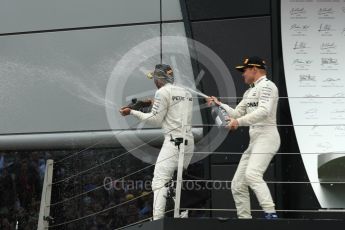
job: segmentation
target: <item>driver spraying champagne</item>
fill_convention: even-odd
[[[228,113],[230,120],[227,127],[233,132],[240,126],[250,126],[249,132],[250,138],[250,142],[248,147],[242,156],[232,182],[231,188],[237,210],[237,214],[239,218],[252,218],[250,206],[250,202],[249,187],[253,190],[261,206],[265,213],[264,217],[267,219],[278,219],[273,200],[268,187],[263,178],[263,176],[269,165],[272,159],[280,147],[280,136],[277,128],[276,117],[279,96],[278,89],[275,84],[266,77],[266,64],[264,60],[259,57],[253,57],[245,58],[243,64],[235,68],[241,72],[245,83],[251,86],[245,93],[240,103],[234,108],[222,103],[215,97],[210,97],[208,100],[209,104],[214,103],[221,107]]]
[[[165,138],[156,162],[152,184],[152,189],[154,193],[153,208],[153,219],[156,220],[164,217],[165,213],[166,203],[168,188],[167,184],[169,183],[178,165],[180,144],[184,144],[186,153],[184,160],[184,168],[187,168],[191,160],[194,149],[194,139],[191,128],[192,118],[193,98],[190,92],[186,89],[178,86],[174,84],[174,76],[172,68],[168,65],[164,64],[157,64],[153,72],[147,75],[149,79],[153,78],[155,84],[158,89],[155,94],[151,112],[145,113],[131,108],[127,106],[120,109],[121,116],[132,115],[138,119],[163,128]],[[186,133],[183,133],[182,123],[185,122],[190,126],[185,126]]]

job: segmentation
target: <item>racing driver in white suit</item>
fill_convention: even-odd
[[[155,84],[158,89],[155,94],[152,109],[150,113],[145,113],[125,107],[121,108],[120,113],[124,116],[131,114],[140,120],[163,128],[165,139],[162,147],[157,159],[154,171],[154,175],[152,183],[152,189],[154,193],[153,208],[153,219],[156,220],[164,217],[166,205],[166,199],[168,190],[167,183],[172,179],[174,172],[177,168],[178,164],[179,151],[180,147],[179,144],[185,144],[185,149],[184,168],[187,168],[191,160],[194,149],[194,138],[191,130],[191,126],[187,126],[185,136],[182,132],[182,120],[188,124],[192,124],[192,115],[193,99],[191,93],[187,90],[181,87],[174,85],[174,77],[172,69],[169,65],[159,64],[155,66],[155,71],[147,76],[154,79]],[[180,141],[184,135],[185,140]],[[180,143],[176,142],[179,138]]]
[[[273,201],[268,187],[266,183],[263,179],[263,175],[268,167],[270,162],[280,146],[280,138],[276,124],[276,116],[278,100],[278,90],[275,84],[266,78],[266,66],[265,61],[258,57],[245,58],[242,65],[236,67],[237,70],[241,71],[246,84],[250,85],[250,88],[245,92],[242,100],[234,109],[227,105],[222,103],[216,97],[210,97],[207,102],[216,104],[226,110],[230,118],[227,128],[231,130],[235,130],[240,126],[249,126],[250,142],[248,147],[242,156],[232,182],[231,188],[237,211],[238,218],[252,218],[251,213],[249,192],[248,187],[253,190],[265,214],[265,219],[274,219],[278,218],[275,210],[275,205]]]

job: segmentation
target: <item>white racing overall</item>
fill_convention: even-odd
[[[179,138],[183,137],[182,130],[182,121],[184,118],[188,125],[192,124],[192,117],[193,99],[191,93],[185,89],[168,83],[156,91],[153,107],[151,113],[143,113],[135,110],[131,110],[131,114],[138,118],[138,119],[158,126],[162,126],[164,133],[165,139],[162,147],[156,162],[152,184],[152,189],[154,193],[153,210],[153,219],[156,220],[164,217],[168,187],[165,186],[171,179],[178,165],[179,149],[171,139]],[[194,138],[191,130],[191,126],[186,126],[186,130],[185,138],[187,141],[185,148],[184,168],[187,168],[191,160],[194,149]]]
[[[258,200],[260,205],[266,213],[275,213],[275,205],[273,201],[268,187],[266,183],[263,179],[263,175],[268,167],[270,162],[280,146],[280,138],[276,124],[276,115],[278,100],[278,90],[274,83],[263,76],[254,83],[254,87],[248,89],[245,93],[241,102],[234,109],[224,103],[220,106],[227,111],[230,117],[238,120],[240,126],[250,126],[249,135],[250,133],[250,142],[248,147],[242,156],[232,182],[231,187],[237,211],[238,218],[252,218],[251,213],[250,200],[248,186],[253,190]]]

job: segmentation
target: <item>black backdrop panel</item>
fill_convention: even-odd
[[[186,0],[190,18],[192,20],[203,20],[221,18],[225,18],[246,17],[262,15],[270,15],[270,0],[243,0],[239,1],[227,0]]]
[[[271,62],[271,47],[270,16],[261,17],[219,20],[196,22],[191,23],[193,34],[193,38],[207,46],[215,52],[225,63],[229,68],[233,78],[228,81],[233,81],[236,87],[236,97],[242,97],[248,86],[244,84],[241,74],[234,67],[242,62],[244,57],[254,55],[262,56],[267,61],[269,66]],[[248,135],[248,129],[242,128],[235,133],[230,134],[228,138],[223,143],[216,151],[235,152],[242,152],[246,149],[249,140]],[[204,94],[225,97],[231,95],[219,95],[215,84],[216,76],[211,76],[206,69],[205,74],[202,80]],[[233,160],[238,161],[238,157],[234,156],[226,159],[220,155],[215,155],[211,158],[213,163],[234,163]],[[237,105],[234,100],[222,100],[229,103],[233,106]],[[269,67],[269,75],[271,71]]]
[[[234,67],[243,61],[243,57],[255,55],[260,56],[268,61],[268,66],[270,66],[271,60],[271,38],[270,19],[270,16],[260,17],[241,19],[213,20],[215,21],[192,22],[192,29],[194,39],[204,44],[210,48],[220,56],[229,68],[236,86],[237,96],[242,96],[244,92],[248,87],[243,82],[242,77],[240,72],[236,71]],[[202,82],[207,85],[208,90],[212,91],[209,86],[208,82]],[[205,81],[210,78],[204,77]],[[219,95],[223,97],[227,95]],[[271,71],[269,67],[269,74]]]

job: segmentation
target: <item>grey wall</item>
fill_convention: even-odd
[[[145,70],[151,70],[155,64],[160,62],[159,46],[160,26],[160,0],[154,0],[102,0],[98,1],[80,0],[50,2],[39,0],[20,1],[16,0],[6,1],[2,5],[0,9],[0,105],[1,112],[0,121],[0,134],[27,133],[41,133],[81,131],[91,131],[115,129],[127,129],[136,123],[134,119],[129,118],[128,123],[117,113],[121,105],[129,103],[130,96],[146,92],[145,97],[153,97],[155,88],[152,81],[148,81],[140,68],[145,66]],[[134,70],[126,76],[119,75],[118,82],[125,82],[122,94],[110,99],[110,108],[118,120],[110,126],[107,118],[105,101],[107,85],[117,63],[134,47],[142,42],[154,38],[158,39],[154,41],[152,53],[156,51],[156,55],[140,54],[133,58],[142,60],[141,66],[125,66]],[[179,0],[162,0],[163,35],[185,36],[185,32]],[[185,45],[185,61],[180,59],[176,67],[193,81],[188,49]],[[171,64],[171,54],[164,54],[164,61]],[[195,119],[200,122],[200,113],[196,112]]]
[[[144,40],[159,36],[159,25],[153,24],[132,26],[86,30],[40,33],[0,37],[0,55],[1,107],[2,113],[0,127],[0,133],[23,133],[92,130],[104,130],[109,129],[105,112],[104,98],[107,82],[118,60],[132,47]],[[147,89],[152,88],[152,82],[142,81],[142,88]],[[114,99],[113,103],[122,104],[122,98]]]
[[[56,1],[34,0],[28,0],[24,1],[18,0],[4,0],[1,2],[0,15],[0,34],[28,31],[36,31],[57,29],[81,27],[99,26],[134,23],[146,23],[160,20],[160,0],[100,0],[96,1],[92,0],[62,0]],[[181,14],[179,0],[162,0],[162,16],[163,20],[181,20]]]

